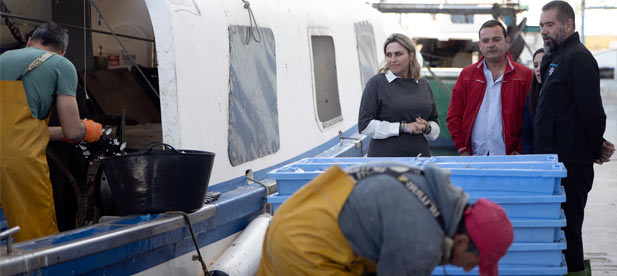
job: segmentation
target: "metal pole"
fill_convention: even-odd
[[[15,227],[9,229],[2,232],[0,232],[0,240],[6,239],[7,251],[7,255],[10,255],[12,252],[12,236],[20,231],[20,227],[19,226],[15,226]]]
[[[581,29],[581,42],[584,46],[585,42],[585,33],[584,29],[585,19],[585,0],[582,0],[582,12]]]
[[[606,10],[613,9],[617,9],[617,6],[593,6],[589,7],[585,7],[585,9],[599,9]],[[614,70],[614,80],[616,80],[617,82],[617,66]],[[582,0],[584,4],[585,1],[586,0]],[[616,65],[617,63],[617,58],[616,60]]]
[[[586,9],[606,9],[604,10],[609,9],[617,9],[617,6],[594,6],[590,7],[586,7]]]
[[[66,28],[72,29],[85,30],[91,32],[109,35],[114,35],[113,33],[89,28],[86,28],[79,26],[74,25],[57,23],[57,24]],[[47,21],[43,20],[16,15],[11,14],[2,12],[0,12],[0,16],[5,17],[18,19],[28,21],[42,23],[46,22]],[[154,40],[150,39],[133,36],[121,34],[116,34],[116,36],[132,39],[150,42],[154,42]]]

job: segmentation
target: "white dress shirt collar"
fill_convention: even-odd
[[[396,79],[401,77],[397,76],[389,70],[385,73],[385,76],[388,82],[391,83]],[[419,80],[414,80],[417,85],[418,81]]]

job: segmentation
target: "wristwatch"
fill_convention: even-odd
[[[428,135],[431,131],[431,127],[430,122],[428,128],[427,128],[423,131],[423,135],[424,134]]]

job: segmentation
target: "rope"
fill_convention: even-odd
[[[250,2],[247,0],[241,0],[244,4],[244,8],[247,9],[249,15],[249,19],[250,25],[248,31],[247,29],[246,41],[247,46],[250,42],[251,38],[257,43],[261,42],[262,37],[257,23],[252,10],[250,6]],[[259,40],[255,35],[253,29],[254,27],[256,31],[259,38]]]
[[[452,92],[448,89],[440,78],[432,71],[430,66],[427,65],[425,66],[433,78],[435,80],[436,80],[439,85],[443,90],[447,92],[450,97],[452,94]]]
[[[422,56],[424,56],[440,59],[449,60],[453,60],[453,58],[446,57],[442,56],[436,55],[425,53],[421,53]]]
[[[12,35],[20,44],[22,46],[26,45],[27,42],[25,38],[21,32],[20,32],[19,28],[12,18],[8,16],[3,16],[4,18],[5,23],[9,29]],[[0,0],[0,11],[4,13],[10,14],[11,12],[2,0]]]
[[[84,92],[86,96],[86,99],[89,99],[87,91],[87,41],[86,36],[87,38],[86,27],[86,1],[83,1],[83,47],[84,63],[83,78],[84,88]]]
[[[198,258],[201,264],[204,275],[211,276],[210,272],[209,272],[201,254],[199,247],[194,234],[190,220],[187,213],[180,211],[171,211],[164,213],[167,214],[176,215],[180,215],[184,217],[185,222],[187,225],[189,230],[195,247],[198,255]]]
[[[77,180],[71,171],[64,164],[50,148],[46,148],[46,153],[47,157],[54,162],[59,169],[65,176],[70,184],[73,188],[75,194],[77,206],[76,218],[76,226],[79,227],[87,225],[86,222],[88,198],[93,192],[93,187],[89,189],[91,191],[86,191],[86,194],[82,193],[82,191],[77,182]]]

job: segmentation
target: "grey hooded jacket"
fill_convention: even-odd
[[[459,187],[451,185],[449,171],[441,169],[433,165],[425,165],[423,175],[411,173],[404,174],[424,191],[437,206],[445,222],[445,233],[426,207],[400,182],[390,175],[380,174],[369,176],[359,181],[350,194],[339,215],[338,222],[343,233],[350,244],[355,254],[376,262],[378,275],[430,275],[436,266],[440,264],[445,252],[444,237],[453,237],[469,198]],[[375,163],[359,166],[408,166],[403,163]]]

